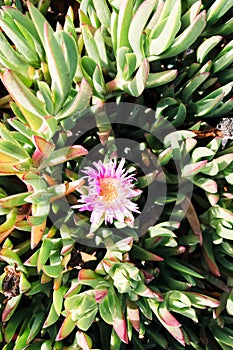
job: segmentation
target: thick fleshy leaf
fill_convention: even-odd
[[[8,20],[3,20],[5,19],[0,18],[0,24],[2,29],[7,35],[14,44],[17,49],[30,65],[35,65],[36,67],[39,63],[39,58],[35,49],[33,41],[30,36],[31,35],[27,35],[27,31],[22,26],[22,31],[24,31],[23,35],[19,29],[20,23],[18,27],[11,17],[8,17]],[[24,36],[26,34],[27,36],[27,40]]]
[[[210,272],[216,276],[221,276],[220,271],[216,263],[215,258],[213,253],[212,244],[212,240],[210,236],[206,234],[205,234],[203,238],[203,256],[207,264],[210,271]]]
[[[109,29],[111,24],[111,14],[106,0],[93,0],[93,4],[94,4],[96,10],[97,16],[100,21],[105,27]]]
[[[95,40],[92,34],[89,26],[85,24],[82,24],[81,28],[84,42],[85,46],[87,52],[89,57],[92,59],[101,67],[101,62],[97,45]]]
[[[129,41],[128,38],[128,33],[130,25],[132,20],[133,10],[133,1],[131,0],[123,0],[120,7],[117,25],[117,43],[118,49],[123,46],[130,47]]]
[[[161,294],[157,292],[155,292],[150,289],[146,286],[144,284],[140,283],[138,287],[136,287],[133,291],[134,293],[144,297],[151,298],[152,298],[158,301],[163,301],[163,298]]]
[[[29,125],[32,125],[33,130],[33,126],[39,128],[41,125],[42,121],[41,117],[47,114],[45,108],[44,103],[37,99],[37,97],[32,93],[31,89],[27,88],[24,84],[18,77],[15,73],[10,70],[6,70],[6,71],[3,75],[2,79],[4,84],[13,98],[16,102],[20,108],[21,106],[28,110],[36,116],[37,120],[32,121],[28,121]]]
[[[181,204],[182,207],[185,213],[185,217],[186,217],[192,229],[194,234],[199,237],[199,241],[201,246],[202,244],[202,234],[201,225],[199,220],[195,209],[190,199],[186,196],[184,201]]]
[[[165,302],[164,302],[160,304],[158,308],[158,313],[163,321],[169,326],[176,327],[180,327],[181,325],[177,320],[168,310]]]
[[[184,264],[180,262],[176,259],[174,258],[170,258],[170,257],[166,259],[166,262],[169,266],[170,267],[185,274],[198,278],[203,279],[204,277],[204,276]]]
[[[42,270],[48,277],[55,278],[59,277],[62,272],[63,268],[62,268],[61,264],[57,264],[55,265],[44,265],[42,266]]]
[[[44,59],[44,51],[39,36],[35,27],[33,23],[30,18],[25,15],[20,11],[13,7],[7,6],[5,7],[4,8],[4,16],[6,15],[5,14],[14,19],[14,21],[17,25],[21,25],[20,26],[21,31],[23,27],[23,33],[21,34],[25,34],[25,29],[26,31],[26,38],[31,37],[34,43],[34,45],[39,56],[42,62]]]
[[[194,184],[206,191],[210,193],[217,193],[218,191],[218,189],[217,182],[213,180],[202,176],[196,175],[195,176],[192,180]]]
[[[49,258],[51,250],[53,245],[51,240],[47,239],[44,239],[40,248],[39,253],[38,259],[37,262],[37,266],[38,272],[39,272],[44,264],[46,264],[46,263]]]
[[[52,82],[51,87],[54,99],[53,103],[55,108],[54,112],[57,113],[60,109],[67,97],[69,93],[70,89],[70,76],[66,62],[61,48],[57,42],[56,38],[54,37],[49,29],[47,22],[44,25],[44,29],[45,49],[47,57],[49,70],[50,72]]]
[[[56,337],[56,340],[59,341],[63,339],[69,335],[73,330],[75,327],[75,323],[72,319],[71,314],[71,312],[64,320],[61,327],[60,328],[58,333]]]
[[[44,167],[51,166],[63,163],[63,162],[71,160],[76,158],[82,156],[86,155],[88,152],[83,146],[77,145],[73,145],[75,146],[68,146],[54,151],[46,160],[42,165]]]
[[[185,346],[185,342],[184,335],[181,329],[180,328],[180,323],[170,314],[168,310],[165,310],[161,308],[160,313],[159,310],[160,304],[152,301],[149,302],[149,303],[152,310],[154,312],[158,319],[161,323],[176,340],[184,346]],[[174,326],[173,326],[169,324],[174,324]],[[162,318],[161,316],[162,314]]]
[[[227,300],[226,309],[229,315],[233,316],[233,290],[232,290]]]
[[[151,88],[163,85],[168,83],[172,81],[177,77],[178,71],[174,69],[175,70],[169,70],[161,72],[153,73],[149,73],[148,78],[146,84],[146,88]]]
[[[6,322],[10,319],[18,305],[21,299],[21,295],[18,295],[8,300],[2,313],[2,322]]]
[[[66,118],[70,116],[74,116],[74,117],[81,111],[88,107],[92,96],[92,89],[90,85],[87,81],[87,80],[83,78],[80,85],[79,89],[75,98],[68,102],[63,106],[61,110],[55,117],[59,120]]]
[[[127,302],[127,315],[134,329],[135,329],[138,333],[140,329],[140,315],[138,306],[135,303],[128,299]]]
[[[43,138],[39,136],[34,136],[32,139],[33,142],[36,147],[36,149],[33,154],[32,157],[33,162],[35,167],[38,167],[44,159],[49,157],[54,150],[55,146],[55,145],[50,142],[47,141]]]
[[[86,285],[88,285],[95,289],[99,287],[100,286],[104,287],[108,287],[109,286],[109,282],[93,271],[91,270],[83,269],[79,272],[78,279],[79,283]]]
[[[205,11],[202,11],[195,19],[179,36],[175,38],[174,42],[171,45],[165,52],[158,56],[159,59],[162,58],[167,58],[175,56],[184,51],[189,47],[191,46],[193,42],[197,39],[202,32],[206,25],[206,15]],[[152,60],[153,58],[154,56],[152,56]],[[155,56],[156,60],[157,56]]]
[[[113,293],[110,289],[108,292],[108,293],[104,299],[99,304],[99,310],[101,318],[108,324],[112,325],[116,313],[114,301]]]
[[[68,69],[70,77],[70,83],[71,85],[77,69],[78,59],[78,48],[75,40],[72,36],[67,33],[63,31],[59,31],[54,33],[54,35],[57,40],[63,51],[64,56]]]
[[[182,292],[188,296],[194,306],[199,307],[205,306],[206,307],[212,307],[214,308],[219,306],[220,305],[220,301],[211,297],[194,292]]]
[[[57,314],[57,313],[53,304],[52,303],[50,310],[46,319],[43,325],[43,328],[46,328],[50,326],[55,323],[59,319],[60,315],[61,314]]]
[[[204,160],[202,161],[196,162],[192,164],[186,164],[182,170],[182,177],[187,177],[192,176],[198,173],[208,162],[208,160]]]
[[[192,96],[194,93],[203,82],[209,77],[210,73],[211,72],[205,72],[195,76],[191,79],[190,80],[184,88],[182,92],[182,98],[184,102],[185,103],[187,103],[191,98],[192,100]]]
[[[133,245],[131,252],[131,253],[139,259],[145,261],[163,261],[164,259],[164,258],[157,255],[153,253],[148,250],[146,250],[137,245]]]
[[[21,310],[17,310],[11,318],[6,327],[4,336],[7,343],[10,343],[16,332],[19,326],[27,316],[28,312],[29,311],[24,309],[24,313],[23,314]]]
[[[115,305],[116,311],[116,315],[113,319],[113,327],[116,333],[123,343],[129,344],[128,343],[128,339],[127,326],[126,321],[123,314],[121,304],[114,292]]]
[[[145,88],[148,77],[148,72],[149,68],[148,61],[145,59],[142,63],[137,72],[133,80],[128,83],[123,84],[123,86],[122,88],[129,92],[132,95],[136,97],[140,96]]]
[[[217,0],[213,2],[209,9],[207,13],[207,20],[209,25],[212,25],[218,21],[218,19],[220,19],[233,5],[231,1]]]
[[[40,330],[43,324],[44,318],[44,312],[38,312],[34,313],[30,321],[30,331],[27,337],[27,344],[30,344],[33,340]]]
[[[16,210],[12,209],[7,215],[6,217],[6,221],[4,223],[0,225],[0,243],[4,242],[3,241],[14,229],[17,218]]]
[[[136,12],[133,17],[129,27],[128,36],[129,42],[133,50],[136,55],[138,60],[138,64],[142,63],[141,62],[145,57],[144,51],[143,48],[143,31],[148,20],[154,8],[157,3],[157,0],[146,0],[139,6]]]
[[[20,193],[5,197],[0,199],[0,203],[3,208],[10,208],[24,205],[25,203],[26,205],[25,198],[31,194],[33,193],[31,192],[26,192],[24,193]]]
[[[46,226],[46,220],[43,220],[43,218],[42,218],[43,222],[40,224],[35,226],[35,225],[32,226],[31,233],[31,248],[33,249],[38,245],[41,240],[45,230]]]
[[[157,56],[161,54],[167,50],[171,45],[173,42],[176,35],[180,28],[181,24],[180,15],[181,17],[181,4],[180,0],[176,0],[172,2],[172,10],[167,17],[165,23],[164,19],[160,20],[163,24],[161,32],[155,37],[155,33],[154,33],[149,46],[149,54],[152,55]],[[165,3],[164,10],[166,6],[166,5],[168,1]],[[163,17],[163,13],[162,11],[162,16],[160,17]]]
[[[63,298],[67,290],[68,289],[64,286],[62,286],[56,290],[53,291],[53,305],[55,310],[58,315],[60,315],[62,308],[63,302]]]
[[[1,46],[0,55],[0,61],[3,66],[9,69],[19,71],[24,77],[28,78],[28,74],[29,64],[27,64],[23,61],[21,57],[12,47],[5,37],[1,31],[0,33],[0,48]]]
[[[97,289],[95,290],[94,291],[95,299],[97,303],[101,303],[103,298],[107,295],[108,291],[107,289]]]
[[[212,49],[222,40],[222,36],[218,35],[217,36],[213,36],[207,39],[198,47],[197,52],[197,58],[198,62],[202,63],[205,58]]]
[[[92,343],[91,339],[88,335],[83,332],[79,331],[78,330],[76,334],[76,338],[77,340],[78,346],[81,346],[83,350],[91,350],[92,348]]]

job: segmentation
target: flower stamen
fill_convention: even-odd
[[[117,199],[118,198],[118,194],[117,185],[119,181],[117,179],[111,178],[104,178],[100,179],[100,196],[102,196],[104,201],[109,202],[111,202]]]

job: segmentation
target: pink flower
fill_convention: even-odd
[[[95,168],[89,167],[84,168],[83,172],[88,176],[83,177],[86,178],[88,182],[88,194],[82,194],[79,203],[83,203],[72,207],[77,208],[81,211],[87,210],[92,212],[90,220],[92,224],[97,224],[104,220],[106,225],[106,222],[113,223],[114,218],[120,222],[124,222],[128,219],[134,222],[134,218],[132,212],[140,213],[137,204],[133,203],[130,199],[139,195],[142,191],[138,189],[134,189],[133,181],[135,181],[134,175],[128,174],[127,169],[123,169],[126,160],[122,158],[117,168],[117,160],[115,159],[106,164],[103,164],[102,161],[94,162],[93,164]]]

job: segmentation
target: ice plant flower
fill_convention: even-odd
[[[117,159],[111,160],[105,165],[101,160],[93,163],[94,167],[85,167],[82,172],[87,175],[83,177],[86,178],[88,183],[88,194],[82,194],[78,205],[73,207],[79,208],[79,211],[92,211],[90,220],[92,224],[99,224],[102,220],[106,223],[113,223],[114,218],[115,219],[120,222],[125,222],[125,220],[135,221],[132,212],[140,213],[137,204],[132,202],[131,199],[137,196],[141,193],[141,190],[135,189],[133,183],[135,179],[133,175],[129,174],[127,170],[123,168],[126,160],[123,157],[117,167]]]

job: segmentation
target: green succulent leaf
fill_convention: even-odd
[[[169,48],[163,53],[158,56],[151,56],[150,60],[167,58],[175,56],[189,48],[202,32],[204,29],[206,25],[206,15],[205,11],[202,11],[188,27],[177,37],[175,39]]]
[[[165,18],[164,19],[164,14],[165,10],[169,3],[169,1],[166,1],[165,4],[163,11],[161,15],[160,22],[161,23],[163,24],[161,32],[155,37],[155,32],[157,35],[156,31],[154,32],[151,40],[149,46],[149,55],[152,56],[158,56],[160,55],[168,49],[174,41],[174,39],[180,28],[181,24],[180,18],[181,14],[181,4],[180,0],[173,1],[173,9],[170,13],[166,18],[166,22],[164,22]]]
[[[93,0],[93,3],[95,7],[98,19],[99,19],[103,26],[104,26],[109,29],[111,25],[111,14],[106,0]]]
[[[226,12],[230,10],[230,9],[233,5],[232,5],[231,1],[227,0],[228,1],[219,0],[215,0],[211,7],[209,9],[207,13],[207,19],[208,25],[212,25],[218,21]]]
[[[218,35],[219,36],[213,36],[207,39],[198,47],[197,52],[197,58],[198,62],[202,63],[203,62],[205,58],[212,49],[222,40],[222,36]]]
[[[53,33],[51,33],[50,29],[47,23],[44,23],[44,30],[45,50],[48,62],[48,65],[51,77],[51,88],[53,96],[53,101],[55,109],[54,112],[59,111],[62,105],[65,101],[68,96],[70,89],[71,76],[70,75],[65,58],[60,45],[58,43]]]
[[[139,65],[142,62],[145,57],[144,48],[143,49],[144,44],[143,31],[150,16],[158,1],[156,0],[146,0],[139,6],[136,12],[133,17],[129,27],[128,36],[129,41],[130,45],[137,57],[137,61]]]
[[[10,93],[22,111],[27,110],[32,113],[33,117],[27,120],[32,129],[38,130],[42,123],[42,116],[47,115],[44,107],[44,103],[37,99],[30,89],[26,87],[23,83],[17,76],[13,71],[7,70],[3,75],[2,79],[4,84],[8,88]]]

